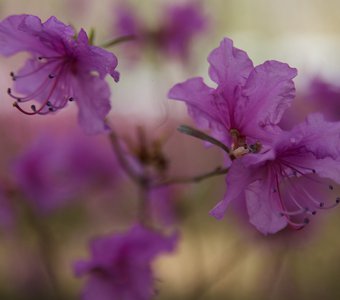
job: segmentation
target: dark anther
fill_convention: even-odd
[[[54,108],[53,107],[49,107],[49,111],[53,112],[54,110]]]
[[[11,94],[11,88],[8,88],[7,91],[8,94]]]
[[[285,214],[281,212],[279,214],[280,217],[283,217]]]
[[[67,100],[72,101],[75,99],[73,97],[68,97],[70,98]]]
[[[313,168],[312,171],[315,175],[316,171],[315,168],[314,170]]]
[[[36,109],[35,105],[31,105],[32,112],[33,110],[35,113]]]
[[[331,185],[329,185],[329,189],[332,190],[333,190],[333,186]]]
[[[38,60],[42,60],[44,58],[40,56],[39,55]]]
[[[47,76],[51,79],[53,79],[55,76],[51,74],[50,74]]]
[[[274,193],[278,192],[277,191],[274,187],[273,192]]]
[[[45,104],[49,107],[53,106],[52,105],[50,101],[49,101]]]
[[[303,220],[304,224],[309,224],[310,220],[307,218],[306,218]]]
[[[324,207],[324,203],[322,202],[320,202],[319,205],[320,208]]]
[[[316,215],[317,212],[316,211],[312,211],[312,215]]]
[[[10,76],[11,76],[13,81],[17,80],[16,79],[14,72],[10,72]]]
[[[340,197],[337,197],[336,199],[336,203],[340,203]]]

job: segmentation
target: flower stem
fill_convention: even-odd
[[[124,42],[131,41],[136,39],[136,36],[134,35],[125,35],[127,36],[122,36],[106,42],[101,45],[101,47],[106,48],[112,47]]]
[[[229,148],[224,144],[216,139],[201,131],[186,125],[181,125],[177,130],[182,133],[189,135],[208,142],[217,146],[224,150],[230,157],[232,154]]]

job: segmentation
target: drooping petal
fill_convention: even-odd
[[[256,169],[248,168],[243,164],[242,160],[239,159],[234,161],[230,168],[226,177],[227,190],[223,199],[208,213],[217,219],[222,219],[224,216],[228,206],[232,201],[235,201],[244,194],[245,190],[250,183],[256,180],[260,176],[261,172]]]
[[[110,99],[110,90],[108,84],[103,80],[96,76],[90,75],[84,75],[75,79],[74,78],[75,89],[74,87],[75,95],[75,100],[77,104],[79,109],[78,116],[79,123],[86,133],[93,134],[103,132],[109,130],[105,122],[105,118],[109,112],[111,108]]]
[[[297,70],[291,67],[287,64],[272,60],[273,61],[268,61],[256,67],[251,73],[242,92],[242,96],[236,108],[235,117],[243,130],[244,133],[253,132],[255,128],[264,127],[267,125],[275,125],[279,123],[284,112],[290,105],[295,95],[295,88],[294,83],[292,80],[297,74]]]
[[[94,46],[89,45],[88,37],[85,31],[81,29],[78,35],[77,42],[76,54],[78,66],[81,71],[97,71],[101,80],[108,74],[112,76],[116,82],[119,80],[119,73],[115,69],[118,64],[118,60],[114,54],[101,48]]]
[[[273,192],[273,182],[275,179],[268,173],[267,177],[260,180],[254,182],[247,187],[246,194],[246,202],[249,218],[250,223],[254,225],[258,230],[264,234],[272,234],[277,232],[287,226],[287,219],[280,214],[281,209],[279,199],[279,192]]]
[[[208,57],[208,61],[210,64],[209,70],[209,74],[212,80],[217,83],[219,87],[223,92],[225,99],[230,102],[235,102],[234,96],[236,88],[244,85],[249,75],[253,68],[253,63],[245,52],[237,48],[233,47],[233,41],[225,37],[220,44],[220,46],[212,51]]]

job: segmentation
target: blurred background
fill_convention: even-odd
[[[94,237],[125,229],[136,220],[136,189],[120,168],[106,136],[84,136],[77,124],[77,109],[72,105],[54,115],[32,117],[21,114],[12,107],[12,102],[5,91],[13,84],[9,74],[20,67],[27,55],[20,54],[10,58],[0,57],[0,138],[0,299],[51,299],[51,275],[63,294],[63,299],[77,299],[85,281],[74,278],[72,264],[76,259],[89,257],[88,243]],[[174,84],[195,76],[203,76],[209,83],[207,55],[226,36],[232,39],[236,47],[245,50],[256,65],[270,59],[282,61],[298,69],[296,102],[283,121],[286,127],[304,118],[308,112],[320,110],[333,120],[340,120],[340,2],[335,0],[224,0],[201,0],[200,5],[205,21],[204,29],[189,42],[187,57],[173,56],[154,45],[145,47],[128,42],[108,48],[118,56],[121,79],[118,85],[108,80],[112,89],[112,109],[108,119],[132,153],[139,147],[138,131],[143,127],[146,143],[159,142],[167,162],[167,176],[190,176],[210,171],[223,164],[223,157],[218,149],[205,147],[202,142],[180,134],[176,129],[180,124],[192,124],[183,103],[167,100],[167,92]],[[198,183],[172,186],[163,194],[154,196],[167,204],[166,216],[156,204],[155,212],[162,221],[179,230],[181,238],[175,253],[159,257],[154,265],[156,279],[157,299],[293,299],[340,299],[340,241],[337,230],[340,224],[340,212],[338,208],[320,213],[310,225],[299,231],[285,230],[273,236],[261,236],[236,209],[231,209],[223,221],[217,221],[208,215],[209,210],[222,198],[225,191],[224,175]],[[168,6],[186,1],[146,0],[142,1],[84,0],[0,0],[0,17],[24,13],[36,15],[45,20],[52,15],[78,29],[95,30],[95,44],[100,45],[119,36],[117,11],[119,5],[128,3],[146,28],[157,31]]]

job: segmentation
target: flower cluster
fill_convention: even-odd
[[[245,201],[251,223],[264,234],[275,233],[288,225],[296,229],[303,228],[317,211],[333,207],[340,202],[340,198],[335,193],[334,183],[340,183],[340,123],[326,122],[321,114],[312,114],[303,123],[296,126],[290,131],[284,131],[278,125],[285,110],[290,106],[295,94],[295,88],[292,79],[297,75],[297,71],[286,64],[272,60],[255,67],[245,52],[234,47],[230,39],[225,38],[218,47],[211,52],[208,58],[210,64],[209,73],[211,79],[218,85],[215,89],[207,86],[199,76],[173,86],[169,93],[169,98],[185,101],[189,112],[199,127],[211,130],[211,134],[229,147],[228,155],[230,168],[226,177],[227,189],[224,199],[217,204],[210,213],[219,220],[223,217],[229,204],[234,201]]]

